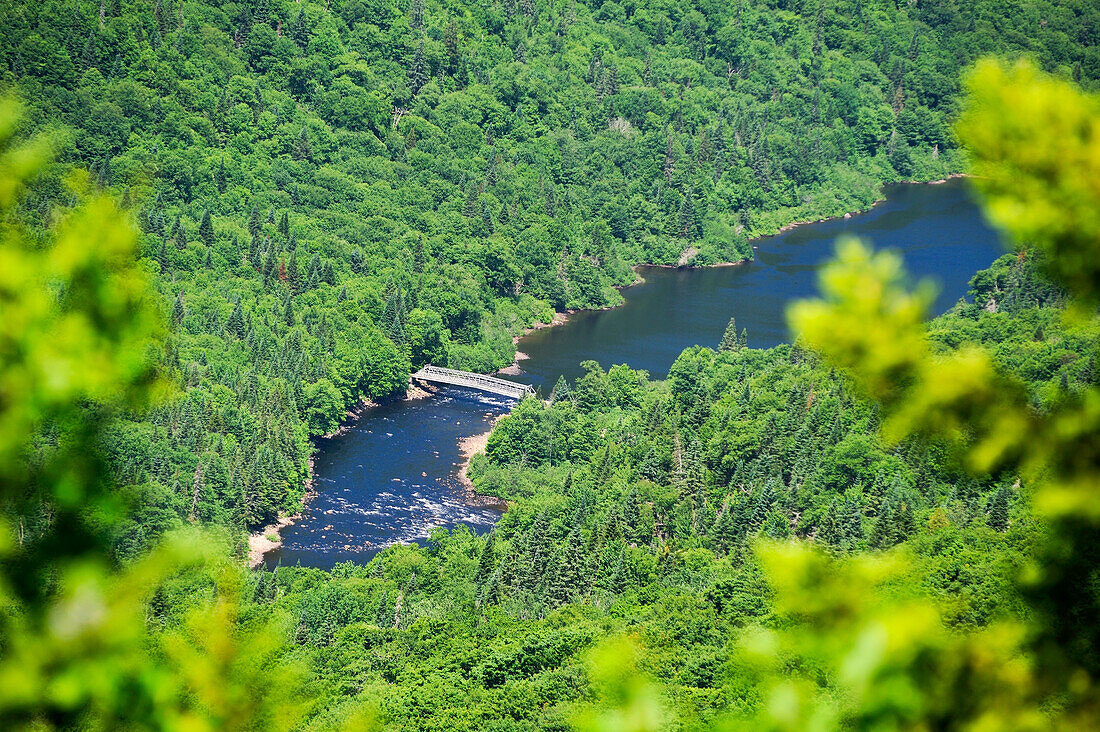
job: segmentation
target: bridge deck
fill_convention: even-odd
[[[431,365],[426,365],[410,377],[418,380],[476,389],[521,400],[525,396],[535,392],[531,386],[480,374],[444,368]]]

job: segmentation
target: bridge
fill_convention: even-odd
[[[424,366],[416,373],[411,375],[412,379],[429,382],[475,389],[520,400],[529,394],[533,394],[534,390],[531,386],[480,374],[455,370],[429,365]]]

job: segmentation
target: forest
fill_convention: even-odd
[[[74,167],[90,170],[95,186],[112,192],[140,230],[140,250],[172,325],[161,368],[183,397],[113,425],[110,445],[117,479],[139,497],[140,509],[114,540],[119,556],[137,556],[161,532],[192,520],[253,531],[300,505],[313,437],[333,431],[353,405],[403,394],[408,373],[426,362],[484,373],[513,360],[512,335],[558,310],[615,305],[622,299],[614,287],[634,281],[633,263],[731,262],[753,256],[749,240],[786,224],[865,209],[887,181],[939,179],[966,167],[948,126],[958,109],[961,71],[983,54],[1024,55],[1091,88],[1100,77],[1100,9],[1089,2],[895,4],[892,0],[601,3],[519,0],[489,3],[372,0],[329,3],[101,2],[6,2],[0,56],[5,82],[27,105],[23,128],[51,131],[57,155],[19,207],[29,226],[45,226],[72,198],[63,181]]]
[[[1086,0],[894,2],[890,0],[502,0],[168,1],[5,0],[0,49],[0,726],[9,729],[328,729],[513,730],[1090,728],[1100,724],[1098,550],[1100,220],[1100,8]],[[895,256],[842,241],[815,298],[790,309],[791,343],[766,350],[749,348],[734,319],[721,342],[686,349],[663,381],[623,364],[584,363],[584,376],[516,405],[469,468],[478,492],[507,499],[510,508],[488,535],[438,529],[423,546],[392,546],[365,565],[249,571],[242,567],[249,533],[301,508],[316,437],[335,431],[358,404],[403,397],[410,372],[427,363],[489,373],[513,361],[515,334],[562,311],[616,306],[638,263],[701,266],[752,258],[752,240],[791,224],[867,209],[889,182],[935,180],[966,172],[1013,250],[971,278],[968,298],[930,321],[928,289],[911,286]]]

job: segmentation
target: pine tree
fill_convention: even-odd
[[[307,128],[303,127],[293,150],[293,157],[298,160],[303,161],[312,161],[312,149]]]
[[[227,186],[227,184],[224,155],[220,161],[218,168],[215,173],[215,180],[217,188],[220,193],[224,193]]]
[[[739,350],[741,344],[738,338],[735,322],[735,318],[731,317],[722,337],[719,347],[719,351],[732,352]]]
[[[200,239],[205,243],[207,247],[213,247],[215,243],[215,235],[210,214],[208,209],[205,209],[199,227],[198,232]]]
[[[172,321],[174,325],[178,327],[182,322],[186,313],[182,291],[180,291],[177,296],[174,303],[172,313]]]
[[[162,238],[158,255],[158,260],[161,273],[167,273],[169,264],[168,257],[168,253],[165,240]]]
[[[284,211],[279,221],[278,228],[279,233],[285,237],[287,237],[289,233],[289,224],[288,213]]]
[[[251,209],[247,225],[250,232],[254,238],[259,235],[261,228],[260,216],[256,205],[253,205],[252,209]]]
[[[424,41],[422,38],[416,52],[412,63],[408,71],[408,78],[410,89],[416,95],[428,80],[429,71],[425,56],[424,47]]]
[[[485,581],[493,573],[496,564],[494,532],[490,531],[486,538],[479,560],[477,571],[475,577],[475,583],[479,585]]]
[[[423,29],[424,0],[411,0],[409,15],[409,26],[414,30],[419,31]]]
[[[1003,532],[1007,531],[1009,524],[1009,500],[1008,491],[1002,486],[992,495],[989,501],[988,508],[987,522],[990,527],[996,531]]]

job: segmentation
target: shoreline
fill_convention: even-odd
[[[262,565],[266,554],[282,545],[281,531],[301,518],[304,510],[314,495],[314,454],[308,459],[308,476],[304,482],[305,489],[299,511],[290,516],[280,516],[277,521],[249,535],[249,567],[253,570]],[[471,505],[508,511],[508,502],[498,497],[479,494],[468,476],[468,466],[473,455],[484,451],[493,428],[502,415],[498,415],[492,422],[487,431],[459,440],[459,449],[463,459],[459,466],[457,477]],[[418,386],[410,381],[404,396],[375,402],[365,398],[347,411],[345,420],[337,430],[321,437],[327,439],[346,434],[365,413],[383,404],[426,398],[434,393]],[[632,266],[636,279],[629,284],[613,286],[620,291],[646,282],[638,270],[642,268],[675,269],[700,269],[733,267],[752,262],[751,259],[696,265],[690,263],[694,255],[685,260],[683,264],[665,264],[639,263]],[[573,315],[584,312],[594,312],[619,308],[621,304],[596,308],[573,308],[562,311],[555,311],[549,323],[536,322],[512,338],[513,346],[518,346],[523,338],[539,330],[556,327],[567,323]],[[819,219],[792,222],[781,226],[775,233],[759,235],[748,240],[750,244],[786,233],[801,226],[848,219],[868,212],[887,199],[883,196],[865,209]],[[512,363],[492,373],[514,377],[523,373],[519,363],[531,357],[517,348]],[[900,181],[883,185],[941,185],[955,179],[972,177],[965,173],[953,173],[944,178],[928,181]],[[275,533],[275,541],[267,537],[269,533]]]
[[[312,498],[316,497],[314,469],[316,450],[307,459],[307,476],[303,482],[304,491],[298,511],[290,515],[280,515],[277,520],[248,535],[248,569],[256,569],[262,566],[266,554],[282,546],[283,542],[281,531],[301,519],[305,510]],[[385,404],[422,399],[430,396],[434,393],[414,384],[410,381],[404,396],[375,401],[365,397],[346,411],[344,420],[338,428],[315,439],[326,440],[341,436],[350,431],[367,412]],[[275,538],[269,538],[273,533]]]
[[[462,459],[457,472],[457,477],[465,492],[467,500],[473,505],[484,508],[493,508],[503,512],[509,509],[508,503],[500,497],[478,493],[475,486],[468,476],[468,469],[473,456],[484,451],[492,431],[498,421],[505,415],[501,414],[494,417],[489,424],[489,429],[483,432],[460,439],[458,444]]]
[[[639,263],[631,266],[636,276],[635,282],[625,285],[614,285],[615,289],[620,291],[644,283],[645,279],[637,271],[641,268],[676,269],[686,270],[733,267],[751,263],[754,259],[745,259],[701,265],[690,264],[690,258],[685,264],[665,264]],[[748,240],[749,244],[780,235],[802,226],[850,219],[855,216],[867,213],[886,200],[884,196],[873,202],[868,208],[820,219],[791,222],[782,226],[774,233],[758,235]],[[613,309],[622,305],[594,308],[578,308],[555,312],[551,323],[536,323],[532,326],[524,329],[521,334],[513,337],[513,345],[518,346],[523,338],[536,331],[561,325],[569,321],[572,315],[584,312],[594,312]],[[956,179],[973,177],[967,173],[953,173],[944,178],[927,181],[913,180],[882,184],[883,185],[941,185]],[[516,376],[524,373],[518,362],[531,358],[527,354],[517,349],[516,355],[511,364],[493,373]]]

